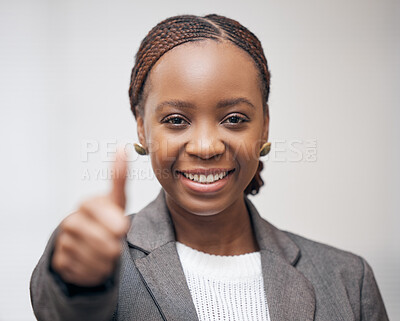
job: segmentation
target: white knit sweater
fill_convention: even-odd
[[[219,320],[245,320],[270,321],[263,281],[262,273],[260,252],[256,252],[239,255],[229,256],[224,256],[208,254],[189,247],[180,242],[176,242],[176,246],[193,301],[200,321]]]

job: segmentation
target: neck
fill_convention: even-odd
[[[174,225],[176,240],[190,247],[206,253],[218,255],[237,255],[254,252],[259,250],[259,248],[252,229],[250,217],[245,203],[244,198],[240,198],[230,206],[217,214],[207,216],[190,213],[176,203],[167,196],[166,201]]]

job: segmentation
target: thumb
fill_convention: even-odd
[[[113,166],[113,176],[112,189],[110,195],[113,202],[123,209],[125,209],[126,199],[125,190],[125,186],[127,174],[127,161],[125,153],[123,149],[119,148],[118,147],[115,160]]]

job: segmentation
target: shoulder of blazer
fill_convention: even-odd
[[[329,245],[314,241],[286,231],[284,233],[296,243],[301,252],[301,257],[295,266],[313,285],[317,298],[317,310],[323,314],[323,310],[327,307],[336,315],[345,315],[355,317],[356,319],[377,320],[388,320],[384,304],[376,281],[372,269],[366,260],[358,255],[337,248]],[[350,305],[344,305],[345,301]],[[327,302],[323,301],[330,297]]]
[[[313,285],[316,295],[320,298],[330,296],[330,302],[332,302],[332,309],[339,310],[343,313],[343,306],[337,304],[337,300],[346,296],[350,305],[347,307],[352,310],[353,315],[358,315],[361,299],[360,295],[362,287],[365,267],[363,259],[359,256],[323,243],[317,242],[289,232],[285,232],[297,245],[301,252],[301,257],[296,265],[296,269],[300,271]],[[337,305],[335,309],[334,305]]]
[[[304,237],[287,231],[283,231],[299,248],[301,252],[302,259],[308,261],[316,266],[321,266],[334,268],[339,267],[343,268],[346,267],[356,271],[359,270],[362,275],[363,263],[363,258],[353,253],[337,248],[336,247],[312,240]]]

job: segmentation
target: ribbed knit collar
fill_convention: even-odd
[[[235,281],[242,281],[262,277],[261,261],[260,252],[255,252],[238,255],[226,256],[210,254],[192,248],[180,242],[176,242],[176,246],[183,269],[187,272],[203,276],[213,279]]]

